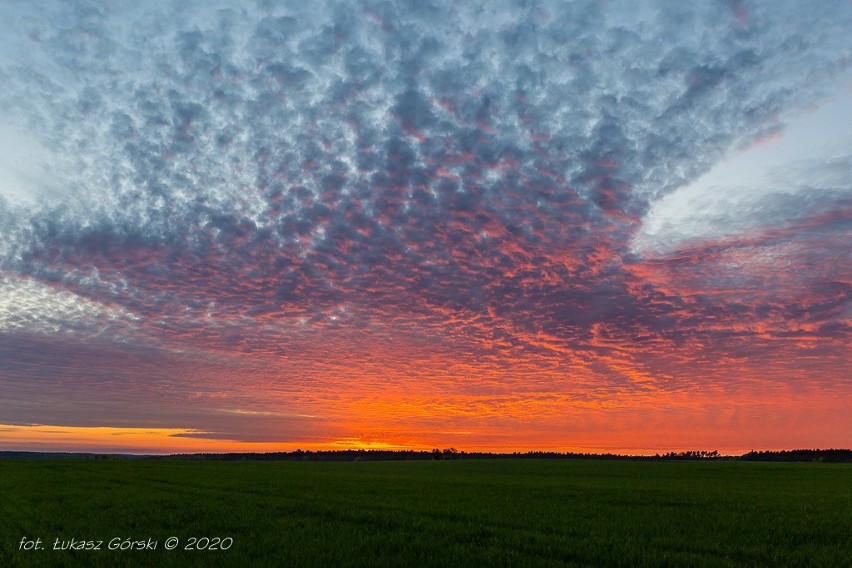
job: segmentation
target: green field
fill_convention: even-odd
[[[426,566],[852,566],[852,466],[845,464],[775,464],[728,462],[668,462],[519,460],[386,462],[268,462],[0,460],[0,566],[352,566],[363,565]],[[138,541],[157,542],[156,550],[108,550],[111,539]],[[101,550],[52,550],[56,541],[102,541]],[[218,539],[227,550],[183,550],[192,537]],[[19,550],[23,538],[40,540],[44,550]],[[163,549],[169,536],[181,542],[176,550]]]

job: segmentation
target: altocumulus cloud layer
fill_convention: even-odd
[[[0,402],[1,422],[101,426],[137,425],[190,428],[227,439],[288,441],[351,438],[427,444],[465,434],[479,444],[503,444],[515,434],[527,445],[605,437],[608,420],[656,410],[648,438],[684,424],[715,431],[769,425],[823,435],[822,423],[801,409],[825,399],[825,421],[840,416],[830,400],[848,395],[852,221],[851,154],[847,148],[790,167],[797,181],[775,190],[772,182],[751,199],[711,198],[699,238],[679,239],[694,210],[667,221],[669,231],[649,231],[649,211],[731,153],[783,135],[786,124],[850,81],[852,10],[848,4],[564,2],[365,2],[353,3],[193,2],[3,4],[0,8],[0,104],[5,111],[0,124],[0,372],[7,395]]]

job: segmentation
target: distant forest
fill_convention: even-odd
[[[633,456],[614,454],[542,452],[538,451],[507,453],[473,452],[460,451],[452,448],[425,451],[403,450],[398,451],[382,450],[345,450],[323,451],[298,450],[290,452],[254,453],[216,453],[152,455],[4,451],[0,451],[0,459],[48,459],[65,458],[90,459],[198,460],[217,461],[375,461],[505,459],[579,459],[602,460],[659,461],[724,461],[852,463],[852,449],[813,449],[770,451],[752,451],[740,456],[722,456],[716,451],[695,450],[645,456]]]

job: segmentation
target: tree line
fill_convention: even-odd
[[[752,451],[739,456],[723,456],[717,451],[693,450],[661,454],[637,456],[606,453],[591,453],[536,451],[505,453],[459,451],[454,448],[435,449],[430,451],[418,450],[370,450],[358,449],[313,451],[299,449],[291,452],[245,453],[211,453],[156,455],[106,454],[46,452],[0,451],[0,459],[53,459],[62,458],[85,459],[201,460],[206,461],[391,461],[424,460],[442,461],[446,460],[521,459],[579,459],[647,461],[723,461],[852,463],[852,449],[808,449],[769,451]]]

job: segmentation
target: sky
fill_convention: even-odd
[[[0,449],[152,453],[156,452],[379,448],[648,453],[697,449],[734,453],[757,449],[852,447],[852,34],[852,4],[845,2],[420,1],[258,2],[20,2],[0,1],[0,400]]]

